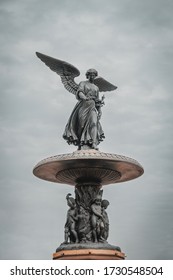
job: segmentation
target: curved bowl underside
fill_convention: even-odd
[[[142,175],[144,171],[142,167],[136,160],[123,156],[114,154],[104,153],[99,151],[93,150],[82,150],[69,154],[65,154],[53,156],[43,160],[38,163],[35,167],[33,171],[34,175],[41,179],[53,182],[64,184],[75,185],[80,183],[95,182],[102,185],[106,185],[116,183],[123,182],[134,179]]]

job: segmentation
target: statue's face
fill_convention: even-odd
[[[76,204],[71,202],[71,200],[70,202],[68,199],[67,204],[71,209],[74,209],[76,206]]]
[[[96,79],[96,74],[93,72],[92,72],[88,74],[88,80],[90,81],[94,81],[95,77]]]
[[[89,77],[93,79],[97,76],[96,75],[95,73],[90,73]]]
[[[97,71],[94,69],[89,69],[86,74],[87,78],[91,81],[92,81],[96,78],[97,74]]]
[[[96,199],[95,202],[98,206],[99,205],[101,204],[101,200],[100,199]]]

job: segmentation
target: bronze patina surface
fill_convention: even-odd
[[[98,73],[96,69],[91,69],[87,70],[86,75],[87,80],[79,82],[79,84],[75,82],[75,78],[80,75],[80,71],[70,63],[36,52],[37,57],[41,59],[50,69],[60,76],[62,82],[66,90],[75,95],[78,101],[72,112],[66,125],[64,130],[63,137],[67,142],[68,144],[72,144],[78,147],[79,150],[84,148],[92,149],[96,149],[100,142],[105,138],[104,133],[100,121],[102,114],[101,108],[104,104],[104,95],[100,100],[99,93],[104,92],[113,91],[117,89],[117,87],[101,77],[98,77]]]
[[[100,152],[96,150],[91,149],[89,150],[81,150],[68,154],[57,155],[43,160],[36,165],[34,169],[34,175],[42,179],[58,183],[73,185],[73,186],[82,181],[89,182],[96,182],[105,185],[122,182],[134,179],[142,175],[144,171],[141,165],[135,160],[131,158],[120,155]]]
[[[78,150],[72,153],[57,155],[42,160],[35,166],[33,172],[38,178],[52,182],[74,186],[74,197],[70,192],[66,196],[66,200],[68,208],[64,228],[64,240],[57,249],[53,256],[53,259],[79,259],[120,260],[125,259],[125,255],[118,246],[110,245],[107,240],[109,236],[109,219],[107,209],[111,203],[103,197],[103,191],[102,186],[116,183],[125,182],[136,178],[142,175],[144,171],[142,166],[135,160],[125,156],[109,153],[105,153],[98,150],[98,146],[105,137],[101,124],[102,108],[104,104],[105,95],[100,98],[100,92],[114,91],[117,87],[98,75],[98,71],[92,68],[86,72],[86,80],[82,81],[79,84],[74,81],[80,74],[78,69],[69,63],[37,52],[36,55],[53,71],[60,76],[62,82],[66,90],[67,90],[76,96],[77,102],[71,113],[64,130],[63,137],[68,143],[77,146]]]

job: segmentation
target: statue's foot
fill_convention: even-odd
[[[68,244],[70,243],[66,241],[65,241],[61,243],[61,245]]]
[[[80,242],[78,243],[86,243],[87,239],[86,241],[86,238],[82,238]]]
[[[92,149],[98,150],[97,146],[94,142],[92,145]]]
[[[107,241],[102,237],[100,237],[99,240],[99,242],[103,243],[107,243]]]

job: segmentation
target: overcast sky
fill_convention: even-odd
[[[65,197],[68,192],[73,193],[73,187],[42,181],[32,174],[33,166],[44,158],[57,154],[73,152],[76,148],[67,144],[62,138],[63,131],[69,116],[76,103],[75,97],[64,89],[59,77],[43,64],[35,55],[36,51],[67,61],[77,67],[82,72],[77,82],[85,79],[85,73],[88,68],[96,68],[101,76],[119,87],[117,91],[105,94],[106,98],[101,121],[106,137],[105,141],[99,147],[100,151],[132,157],[143,165],[145,172],[143,176],[130,182],[111,185],[104,188],[104,198],[111,202],[107,210],[110,221],[110,230],[109,243],[119,246],[129,259],[173,259],[173,173],[172,169],[173,147],[173,131],[172,127],[173,113],[172,83],[173,63],[173,0],[86,0],[0,0],[0,17],[1,41],[0,48],[1,64],[0,69],[1,89],[0,130],[1,128],[0,149],[1,153],[0,170],[0,259],[51,259],[53,253],[63,240],[64,225],[68,208]]]

